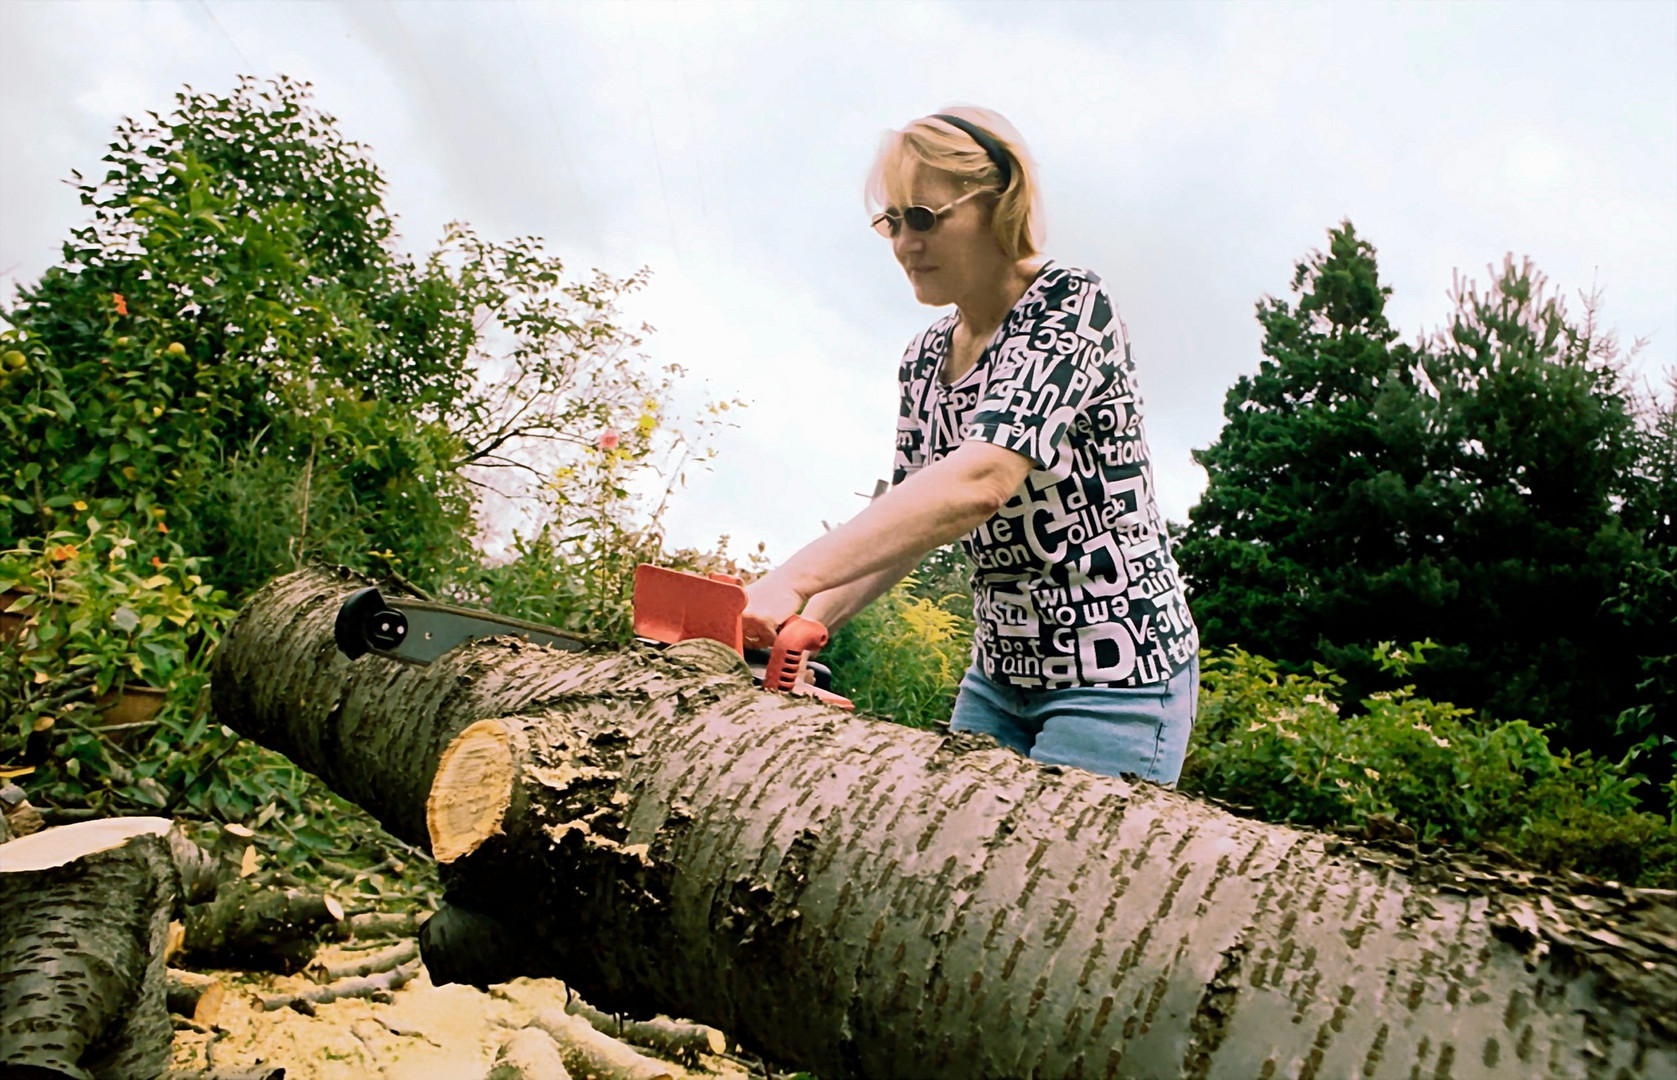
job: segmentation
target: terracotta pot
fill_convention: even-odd
[[[141,723],[154,719],[163,706],[167,697],[167,690],[141,685],[128,685],[118,690],[114,689],[99,697],[94,704],[101,714],[101,724],[105,727]]]

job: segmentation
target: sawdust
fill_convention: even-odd
[[[381,1003],[365,999],[345,999],[317,1006],[313,1018],[289,1008],[264,1012],[261,996],[298,991],[313,985],[304,977],[214,971],[230,990],[212,1032],[175,1031],[173,1067],[202,1068],[211,1062],[221,1068],[267,1064],[285,1066],[287,1080],[483,1080],[504,1040],[543,1010],[565,1008],[565,984],[555,979],[519,979],[484,991],[458,984],[434,986],[425,972]],[[703,1055],[696,1071],[672,1065],[674,1076],[730,1080],[749,1080],[750,1072],[729,1058]],[[325,950],[324,959],[341,959],[333,950]]]

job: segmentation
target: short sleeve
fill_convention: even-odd
[[[978,440],[1013,450],[1031,459],[1035,467],[1064,478],[1072,467],[1067,435],[1079,415],[1119,379],[1125,344],[1123,328],[1099,279],[1090,273],[1066,269],[1050,271],[1055,277],[1037,282],[1035,297],[1027,295],[1010,313],[983,396],[959,432],[962,440]]]

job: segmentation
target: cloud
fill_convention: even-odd
[[[784,556],[826,522],[850,516],[889,461],[896,361],[908,339],[938,313],[916,306],[886,247],[865,226],[860,183],[883,130],[953,101],[998,107],[1024,131],[1044,169],[1052,256],[1097,270],[1110,285],[1136,344],[1162,509],[1182,521],[1204,482],[1188,453],[1218,436],[1224,389],[1260,360],[1254,301],[1285,292],[1294,265],[1346,216],[1378,246],[1394,323],[1411,339],[1445,320],[1451,275],[1529,253],[1564,291],[1606,285],[1605,319],[1627,337],[1654,335],[1642,371],[1677,363],[1677,97],[1668,60],[1677,14],[1672,5],[820,4],[207,3],[0,5],[11,90],[0,101],[0,265],[26,280],[48,266],[81,209],[58,181],[70,167],[93,168],[118,115],[166,105],[181,82],[225,86],[240,69],[307,77],[348,134],[371,144],[410,249],[425,251],[448,219],[466,219],[487,236],[541,235],[575,267],[655,271],[633,313],[659,327],[648,351],[689,368],[697,391],[753,398],[714,468],[672,504],[674,538],[695,544],[722,530]]]

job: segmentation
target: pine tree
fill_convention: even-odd
[[[1353,694],[1367,694],[1382,685],[1372,654],[1379,642],[1432,640],[1440,646],[1414,674],[1422,692],[1503,718],[1555,724],[1575,747],[1606,747],[1618,712],[1632,704],[1636,653],[1623,618],[1608,605],[1642,544],[1620,518],[1639,461],[1636,423],[1611,336],[1597,334],[1592,316],[1572,321],[1532,265],[1508,263],[1485,294],[1459,283],[1449,327],[1429,342],[1404,346],[1383,315],[1390,289],[1380,284],[1373,247],[1347,223],[1331,232],[1329,249],[1296,266],[1293,303],[1266,297],[1258,306],[1265,360],[1227,394],[1224,432],[1196,458],[1211,477],[1178,552],[1205,641],[1214,647],[1236,644],[1299,669],[1323,661],[1348,676]]]

